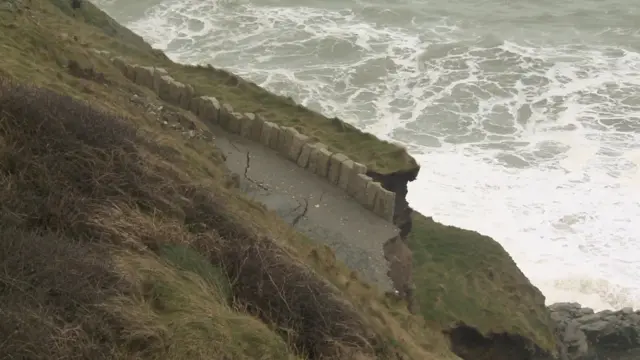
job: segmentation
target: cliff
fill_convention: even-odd
[[[0,176],[2,285],[0,338],[9,340],[0,355],[15,358],[110,358],[415,359],[524,359],[555,354],[557,345],[544,299],[498,243],[478,233],[442,225],[412,210],[406,201],[408,184],[421,170],[405,149],[360,131],[338,119],[327,118],[214,66],[178,65],[84,0],[78,9],[65,0],[9,0],[0,5],[0,78]],[[361,207],[349,215],[365,217],[362,224],[387,222],[399,230],[377,245],[389,261],[389,278],[402,297],[382,293],[380,284],[372,284],[341,256],[340,244],[317,245],[316,238],[296,229],[302,218],[332,219],[327,215],[309,213],[309,204],[287,224],[286,216],[247,196],[248,187],[264,187],[267,180],[254,181],[248,161],[242,171],[233,171],[234,144],[263,147],[265,153],[301,168],[341,191]],[[305,140],[294,153],[293,138]],[[307,161],[299,162],[306,147]],[[341,227],[330,221],[325,227]],[[282,182],[287,175],[275,174]]]

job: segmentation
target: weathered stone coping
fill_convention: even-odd
[[[219,125],[225,130],[261,144],[276,151],[299,166],[323,178],[332,184],[342,189],[361,205],[389,222],[393,222],[397,194],[384,188],[380,183],[367,176],[367,166],[349,159],[345,154],[332,152],[325,144],[313,141],[307,136],[290,127],[282,127],[266,120],[258,114],[244,112],[240,109],[235,109],[229,104],[219,102],[215,97],[203,96],[196,96],[192,86],[176,81],[164,68],[150,67],[127,63],[122,57],[115,57],[110,60],[125,76],[137,84],[153,90],[161,100],[190,111],[200,118],[204,123]]]

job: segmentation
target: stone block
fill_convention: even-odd
[[[219,120],[219,124],[223,129],[228,131],[229,127],[230,120],[234,111],[233,106],[227,103],[223,103],[220,112]]]
[[[375,205],[378,194],[384,190],[382,186],[379,182],[370,181],[367,186],[366,191],[366,195],[362,204],[369,209],[373,210]]]
[[[198,101],[200,105],[198,112],[199,118],[206,124],[217,124],[219,121],[221,106],[218,100],[214,97],[200,97]]]
[[[296,162],[297,162],[298,166],[303,168],[307,168],[309,164],[310,154],[313,149],[315,149],[315,144],[313,144],[308,142],[303,145],[299,156]]]
[[[329,163],[329,168],[327,177],[329,182],[335,185],[339,185],[340,173],[343,162],[349,160],[347,156],[341,153],[336,153],[331,156]]]
[[[159,89],[158,96],[163,100],[167,102],[177,106],[181,106],[186,99],[187,103],[191,99],[187,96],[189,96],[190,91],[192,91],[191,87],[184,84],[175,80],[169,75],[162,75],[159,81]],[[189,105],[187,104],[187,110]]]
[[[126,64],[123,58],[119,56],[117,57],[115,57],[111,58],[111,61],[114,66],[122,73],[125,74],[126,70]]]
[[[395,193],[382,188],[378,193],[376,197],[375,202],[373,209],[374,213],[386,220],[392,222],[393,220],[395,208]]]
[[[240,134],[241,126],[243,120],[242,120],[244,116],[242,113],[234,112],[230,115],[228,126],[228,131],[234,134]]]
[[[175,80],[172,81],[170,88],[170,99],[167,101],[174,105],[179,106],[181,105],[181,100],[183,95],[186,91],[186,85],[182,83]]]
[[[274,126],[272,130],[271,129],[271,134],[269,143],[269,147],[277,151],[278,150],[279,140],[281,136],[282,130],[280,126],[276,124],[274,124]]]
[[[312,147],[309,155],[309,159],[307,168],[308,168],[310,172],[314,173],[318,173],[318,170],[320,166],[320,158],[322,157],[320,154],[322,150],[327,148],[326,144],[320,143],[315,143]]]
[[[191,101],[189,111],[193,113],[194,115],[199,116],[200,114],[200,109],[202,105],[202,97],[194,97]]]
[[[168,73],[165,68],[160,68],[156,67],[154,70],[153,79],[153,89],[157,96],[161,95],[160,94],[160,88],[162,81],[162,77],[168,75]]]
[[[175,81],[170,75],[162,75],[159,80],[158,93],[158,97],[162,100],[169,102],[170,102],[171,97],[171,93],[173,84]]]
[[[283,155],[288,158],[289,151],[294,134],[298,133],[296,129],[291,127],[281,127],[281,133],[278,139],[279,144],[278,145],[278,151]]]
[[[135,83],[148,88],[153,89],[153,77],[155,69],[153,67],[137,66],[135,68]]]
[[[310,142],[310,138],[307,136],[296,132],[293,136],[291,144],[289,149],[288,158],[293,161],[297,162],[300,156],[303,149],[304,145]]]
[[[321,148],[317,153],[316,174],[324,178],[328,178],[329,169],[330,167],[330,160],[332,156],[332,152],[326,148]]]
[[[355,200],[362,205],[366,206],[367,200],[367,186],[372,182],[372,178],[363,173],[358,173],[352,180],[352,189],[353,193],[352,195]]]
[[[354,161],[351,160],[347,158],[347,159],[343,161],[341,165],[339,178],[338,185],[340,188],[346,191],[348,190],[348,186],[351,174],[352,174],[354,165]]]
[[[135,81],[135,64],[125,63],[125,69],[124,74],[129,80],[134,81]]]
[[[182,89],[182,91],[179,98],[179,106],[183,109],[188,110],[190,107],[190,103],[192,99],[194,96],[194,91],[193,87],[189,84],[186,84]]]
[[[253,124],[256,118],[255,114],[251,113],[244,113],[241,119],[240,130],[240,134],[243,138],[250,139],[251,139],[251,133]]]
[[[262,127],[262,133],[260,139],[260,143],[269,148],[272,140],[272,134],[276,131],[273,129],[276,129],[276,124],[275,124],[271,122],[265,121]]]
[[[262,140],[262,134],[264,125],[267,121],[260,115],[256,114],[253,123],[251,127],[251,132],[250,139],[256,142],[261,142]]]
[[[348,194],[355,197],[359,189],[358,175],[366,173],[366,166],[360,163],[354,162],[349,175],[348,173],[349,181],[348,179],[347,192]]]

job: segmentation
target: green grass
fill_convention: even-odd
[[[373,135],[362,131],[337,118],[330,119],[320,114],[298,105],[289,98],[275,95],[250,82],[243,80],[236,76],[225,71],[204,66],[186,66],[171,64],[168,69],[171,75],[179,81],[193,85],[197,93],[215,97],[222,102],[227,102],[242,112],[253,112],[261,115],[267,120],[283,126],[295,127],[299,132],[327,145],[332,151],[344,153],[352,159],[366,165],[368,169],[384,174],[415,169],[418,165],[403,147],[378,139]]]
[[[164,255],[173,259],[169,262],[149,256],[142,256],[124,252],[115,254],[120,272],[128,275],[128,280],[133,283],[140,284],[142,296],[133,301],[127,297],[112,299],[109,306],[115,307],[128,314],[140,327],[127,329],[131,332],[148,332],[155,328],[155,336],[160,337],[167,346],[163,349],[155,349],[163,359],[188,360],[193,359],[253,359],[294,360],[299,358],[294,355],[284,340],[258,319],[234,310],[228,304],[228,296],[225,284],[221,280],[219,269],[214,269],[207,260],[185,248],[174,247],[163,251]],[[194,271],[180,270],[173,267],[175,260]]]
[[[231,291],[229,287],[229,282],[221,268],[212,265],[207,258],[193,249],[183,245],[169,244],[161,245],[159,252],[160,257],[170,262],[175,267],[183,271],[190,272],[198,276],[208,283],[211,287],[215,288],[225,301],[229,301],[231,296]]]
[[[512,334],[517,334],[531,340],[543,349],[552,351],[554,344],[549,315],[544,305],[544,298],[540,291],[531,284],[501,245],[491,238],[476,232],[442,224],[414,212],[412,231],[407,242],[413,253],[415,290],[421,313],[427,321],[435,322],[445,327],[454,322],[461,321],[485,334],[506,332]]]

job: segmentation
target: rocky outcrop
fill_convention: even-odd
[[[552,318],[556,324],[557,333],[566,350],[566,358],[570,360],[640,360],[640,310],[634,311],[631,307],[616,311],[606,310],[595,313],[593,309],[583,307],[577,303],[557,303],[549,306]]]

